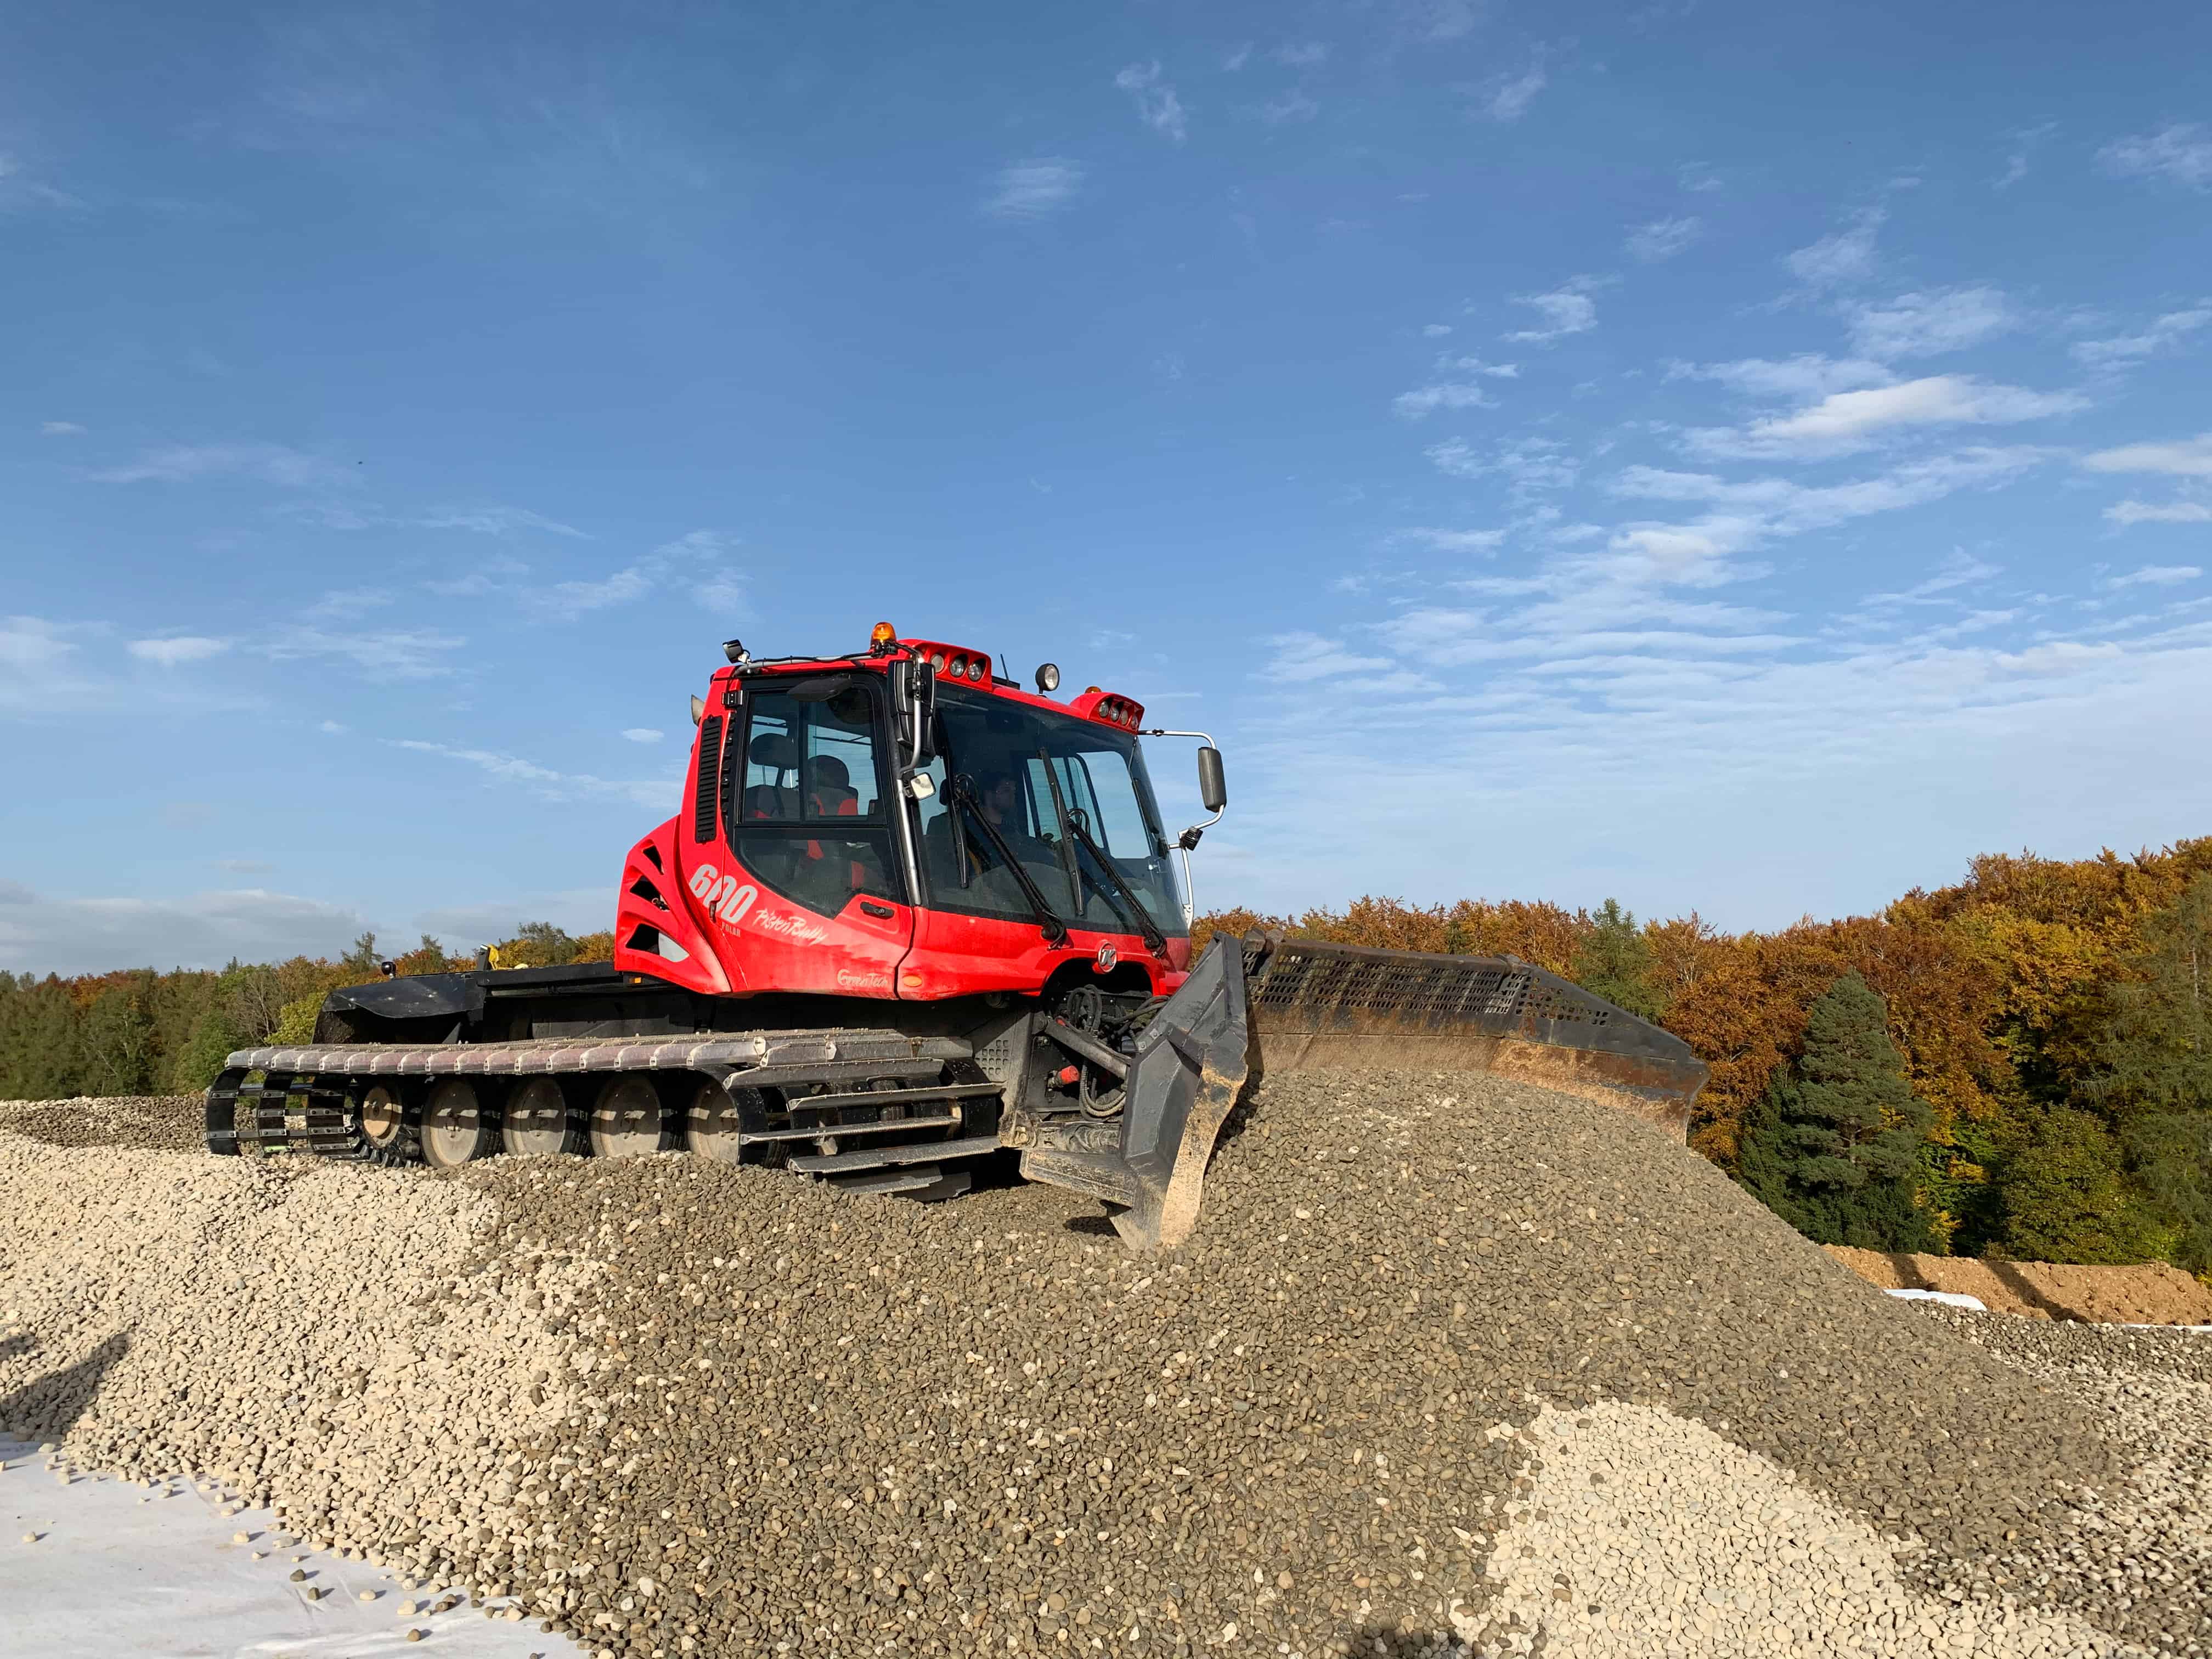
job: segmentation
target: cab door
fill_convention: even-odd
[[[890,817],[893,778],[881,676],[860,671],[749,679],[741,687],[736,737],[724,760],[726,867],[702,884],[703,870],[694,872],[691,885],[738,994],[786,991],[889,998],[895,995],[896,969],[911,940],[914,916]]]

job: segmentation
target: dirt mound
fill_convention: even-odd
[[[2212,1289],[2172,1265],[2092,1266],[1991,1261],[1908,1254],[1886,1254],[1839,1246],[1826,1246],[1828,1254],[1878,1288],[1934,1290],[1976,1296],[1990,1310],[2029,1317],[2116,1324],[2212,1325]]]
[[[295,1524],[413,1573],[520,1594],[542,1620],[623,1659],[823,1649],[1371,1651],[1448,1638],[1480,1652],[1777,1651],[1843,1654],[1868,1628],[1988,1632],[1988,1652],[2100,1651],[2114,1559],[2069,1517],[2125,1477],[2092,1411],[1855,1279],[1692,1154],[1617,1111],[1483,1077],[1298,1077],[1271,1082],[1217,1158],[1198,1237],[1164,1258],[1130,1257],[1091,1206],[1054,1188],[1016,1187],[928,1208],[691,1159],[497,1159],[453,1176],[0,1145],[0,1412],[83,1456],[148,1472],[182,1462],[267,1492]],[[2188,1586],[2130,1585],[2127,1633],[2182,1642],[2199,1615]],[[1594,1554],[1555,1527],[1562,1482],[1608,1493]],[[1717,1502],[1703,1467],[1717,1441],[1740,1453],[1759,1505]],[[1659,1589],[1620,1569],[1619,1548],[1639,1538],[1690,1577]],[[1698,1596],[1697,1564],[1731,1563],[1725,1606]],[[1994,1563],[2034,1549],[2043,1566],[1997,1583]],[[1786,1510],[1790,1548],[1751,1548]]]

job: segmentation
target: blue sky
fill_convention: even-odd
[[[2079,855],[2212,830],[2212,11],[2177,5],[1528,5],[1367,0],[1291,5],[287,8],[18,7],[0,25],[0,966],[64,970],[333,950],[362,927],[471,946],[528,917],[605,927],[623,851],[677,805],[689,701],[736,633],[763,653],[860,646],[877,618],[1124,691],[1224,745],[1233,806],[1199,856],[1200,902],[1292,908],[1369,892],[1623,902],[1739,927],[1869,909],[1990,849]],[[1195,812],[1188,744],[1152,745],[1170,816]]]

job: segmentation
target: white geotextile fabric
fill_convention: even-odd
[[[401,1619],[397,1609],[405,1601],[429,1602],[430,1590],[404,1591],[396,1578],[364,1563],[270,1545],[274,1517],[263,1510],[224,1516],[188,1481],[174,1480],[154,1489],[87,1475],[61,1486],[34,1445],[0,1437],[0,1650],[10,1659],[241,1659],[276,1655],[331,1659],[401,1654],[470,1659],[578,1659],[586,1650],[530,1623],[489,1620],[465,1602],[450,1612]],[[404,1640],[410,1628],[428,1633],[419,1644]],[[312,1575],[301,1583],[289,1579],[295,1567]],[[307,1601],[308,1587],[324,1588],[322,1600]],[[247,1545],[233,1542],[240,1531],[254,1535]]]
[[[1888,1289],[1887,1295],[1902,1299],[1931,1301],[1943,1305],[1965,1310],[1986,1313],[1988,1310],[1983,1302],[1972,1295],[1921,1289]]]

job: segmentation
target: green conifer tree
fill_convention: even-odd
[[[1913,1093],[1897,1049],[1886,1031],[1886,1004],[1856,972],[1840,978],[1809,1010],[1802,1057],[1772,1083],[1759,1110],[1746,1118],[1738,1178],[1785,1219],[1817,1242],[1891,1251],[1926,1250],[1935,1243],[1928,1215],[1916,1202],[1913,1179],[1918,1151],[1932,1114]]]
[[[1640,1017],[1656,1022],[1664,1012],[1664,1001],[1651,982],[1651,951],[1632,912],[1623,909],[1617,899],[1608,897],[1591,917],[1592,928],[1576,952],[1570,977],[1585,989]]]

